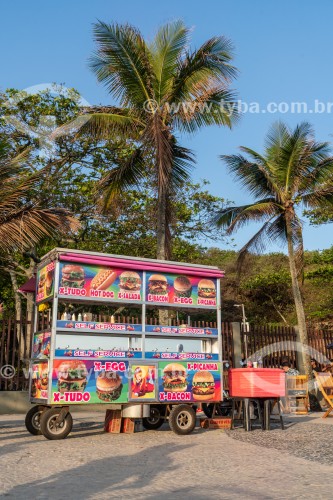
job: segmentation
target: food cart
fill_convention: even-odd
[[[61,439],[66,437],[72,429],[71,405],[103,404],[120,410],[123,417],[142,418],[144,427],[157,430],[167,419],[172,430],[179,434],[189,434],[195,426],[195,407],[202,402],[220,402],[223,397],[223,372],[221,330],[220,279],[224,274],[216,267],[113,255],[100,253],[56,248],[43,257],[37,267],[36,288],[36,301],[29,390],[30,400],[34,405],[26,415],[26,426],[31,434],[42,434],[49,439]],[[216,319],[208,326],[202,321],[191,327],[190,316],[204,313]],[[119,310],[130,311],[132,315],[121,321],[116,319]],[[42,319],[46,308],[51,311],[50,322],[45,324]]]

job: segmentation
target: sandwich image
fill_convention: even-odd
[[[76,360],[67,360],[69,361],[64,361],[59,365],[57,374],[58,378],[58,390],[60,393],[69,392],[83,392],[87,384],[87,370],[86,365],[82,361]]]
[[[124,291],[140,291],[141,285],[141,279],[138,273],[131,271],[124,271],[119,277],[119,288]]]
[[[31,388],[31,397],[34,398],[37,396],[38,388],[37,383],[37,379],[32,379]]]
[[[174,281],[173,288],[174,286],[174,292],[175,296],[181,298],[181,297],[185,297],[187,298],[191,297],[192,291],[192,285],[188,277],[184,276],[178,276]]]
[[[209,400],[213,399],[215,391],[215,383],[213,375],[208,371],[199,371],[194,374],[192,382],[192,391],[194,400],[202,401]]]
[[[81,266],[68,264],[62,268],[62,274],[60,286],[64,287],[77,288],[82,289],[85,284],[85,275],[84,270]]]
[[[46,279],[46,276],[44,271],[41,275],[40,273],[38,284],[38,294],[43,293],[44,291],[44,287]]]
[[[104,268],[106,269],[101,269],[95,276],[92,280],[90,285],[91,289],[98,290],[106,290],[112,285],[115,280],[117,276],[117,274],[115,270],[108,268]]]
[[[46,281],[45,279],[46,289],[46,295],[50,295],[52,294],[53,284],[53,271],[48,271],[46,275]]]
[[[182,392],[186,391],[187,387],[187,383],[186,376],[187,378],[187,373],[185,369],[181,364],[177,363],[171,363],[166,366],[163,371],[163,384],[165,392]]]
[[[166,277],[163,275],[158,274],[155,274],[151,275],[148,281],[148,290],[149,294],[160,295],[167,295],[168,293],[168,283]]]
[[[99,399],[105,402],[110,402],[118,399],[120,396],[123,388],[122,379],[116,372],[108,371],[101,371],[96,380],[96,392]]]
[[[48,377],[47,373],[43,373],[41,378],[40,381],[40,389],[43,390],[47,390],[48,386]]]
[[[215,285],[213,281],[208,279],[201,279],[198,284],[198,296],[202,298],[216,298],[216,290]]]

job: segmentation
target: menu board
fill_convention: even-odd
[[[190,276],[183,274],[156,273],[148,272],[146,282],[146,302],[162,305],[173,304],[177,306],[190,307],[188,306],[201,307],[216,308],[217,304],[216,298],[217,294],[216,285],[216,279],[210,279]]]
[[[33,339],[32,358],[35,359],[45,359],[49,358],[50,353],[51,337],[51,332],[45,332],[41,333],[35,333]]]
[[[119,360],[111,361],[103,360],[95,361],[91,360],[69,359],[63,359],[61,360],[54,360],[53,364],[52,383],[52,394],[51,403],[89,404],[100,403],[123,403],[128,401],[128,361]]]
[[[110,267],[71,263],[60,263],[60,269],[58,293],[59,297],[69,297],[77,299],[83,298],[104,299],[114,300],[126,302],[137,302],[142,300],[142,272]]]
[[[52,262],[40,269],[37,273],[37,279],[36,286],[37,284],[36,297],[36,301],[37,303],[48,298],[53,296],[54,292],[54,282],[55,264],[56,263]]]
[[[30,392],[31,398],[38,399],[48,399],[48,361],[37,363],[32,363],[32,372],[31,385]]]
[[[220,401],[221,397],[220,363],[212,361],[210,362],[194,360],[193,361],[159,362],[159,399],[161,402],[184,401],[195,401],[199,402],[216,401]]]

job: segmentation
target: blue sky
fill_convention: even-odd
[[[268,103],[306,102],[313,111],[315,100],[325,103],[333,101],[331,50],[333,43],[333,3],[329,0],[322,0],[315,4],[310,0],[267,2],[263,0],[237,0],[233,1],[215,0],[209,2],[170,0],[161,4],[151,1],[80,0],[49,2],[34,0],[28,2],[15,0],[1,4],[0,35],[0,68],[0,89],[11,87],[22,89],[47,82],[62,83],[69,87],[75,87],[90,104],[111,103],[111,99],[89,70],[87,61],[93,50],[92,23],[99,19],[108,22],[128,22],[137,26],[147,38],[151,38],[161,24],[179,18],[193,29],[192,46],[197,47],[213,35],[225,35],[231,39],[235,47],[235,63],[240,73],[233,85],[241,100],[247,103],[256,102],[265,110]],[[231,131],[220,128],[207,128],[190,139],[185,137],[181,141],[196,152],[197,164],[193,179],[207,178],[211,183],[211,193],[230,199],[238,204],[249,201],[247,196],[228,175],[218,155],[236,153],[238,146],[245,145],[261,151],[268,127],[279,118],[292,126],[305,119],[314,125],[317,139],[331,142],[333,130],[333,105],[331,112],[317,113],[244,113],[240,123]],[[306,249],[323,249],[333,244],[332,224],[313,229],[305,223],[304,232]],[[235,241],[239,247],[253,234],[255,227],[251,226],[236,234]]]

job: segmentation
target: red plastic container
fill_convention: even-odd
[[[259,368],[242,368],[238,369],[229,369],[229,392],[231,397],[247,397],[258,398],[281,397],[285,396],[286,390],[286,380],[285,373],[282,369]]]

